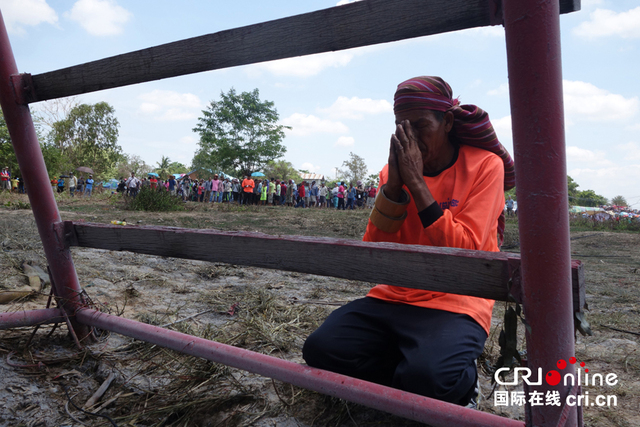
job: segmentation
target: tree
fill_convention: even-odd
[[[338,171],[338,175],[344,178],[344,179],[347,184],[352,183],[355,185],[358,180],[363,180],[368,174],[368,169],[365,163],[363,158],[351,152],[349,153],[350,159],[346,161],[344,161],[342,165],[345,168]]]
[[[189,168],[183,164],[179,162],[171,162],[169,166],[168,170],[170,174],[181,174],[189,172]]]
[[[576,189],[580,186],[569,176],[567,176],[568,186],[568,194],[570,199],[577,196],[578,190]]]
[[[291,179],[298,181],[299,177],[298,171],[293,167],[292,163],[285,160],[277,160],[268,162],[263,169],[263,171],[268,178],[273,178],[287,181]]]
[[[82,104],[72,107],[65,119],[54,122],[49,135],[50,140],[70,162],[74,167],[85,166],[92,168],[95,175],[107,175],[114,172],[115,165],[122,158],[121,149],[117,142],[119,123],[115,116],[115,109],[105,102],[100,102],[94,105]]]
[[[5,119],[0,110],[0,167],[8,166],[13,177],[21,177],[16,155],[13,148]],[[43,155],[49,176],[51,177],[55,175],[65,167],[67,163],[60,151],[53,145],[44,140],[38,127],[37,128],[37,133]]]
[[[158,167],[154,169],[156,173],[158,173],[161,179],[166,179],[170,172],[169,173],[169,168],[171,164],[169,157],[163,156],[162,155],[161,161],[157,163]]]
[[[365,179],[365,184],[372,184],[377,187],[379,184],[379,173],[375,173],[368,175]]]
[[[125,178],[129,176],[131,172],[134,172],[136,176],[146,176],[148,173],[153,171],[153,168],[142,160],[140,156],[136,155],[130,155],[124,154],[121,159],[117,164],[115,172],[117,175],[117,177],[123,177]]]
[[[626,201],[625,197],[619,195],[612,198],[611,203],[612,205],[619,206],[627,207],[628,205],[627,201]]]
[[[284,129],[289,127],[277,124],[279,116],[273,102],[268,101],[260,102],[258,89],[238,94],[232,87],[227,94],[221,92],[221,101],[212,101],[201,117],[193,131],[200,134],[199,149],[196,153],[192,162],[193,166],[204,169],[233,171],[245,175],[262,169],[268,162],[280,158],[287,150],[281,143],[285,136]]]
[[[596,194],[594,190],[585,190],[577,193],[575,197],[573,198],[574,202],[580,206],[592,207],[596,207],[601,205],[605,205],[609,202],[606,198],[600,195]]]

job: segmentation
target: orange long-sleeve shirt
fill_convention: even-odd
[[[254,181],[252,179],[248,178],[249,179],[244,179],[242,183],[243,191],[247,193],[253,193],[253,188],[254,190],[255,185]],[[217,188],[216,190],[213,191],[217,191]]]
[[[466,145],[460,145],[455,163],[435,176],[425,176],[424,181],[444,213],[425,229],[420,219],[415,204],[411,199],[407,211],[407,217],[399,231],[395,233],[387,233],[377,228],[369,221],[363,240],[375,242],[390,242],[491,251],[499,251],[497,240],[497,231],[498,219],[504,208],[504,197],[503,186],[504,168],[502,160],[496,155],[488,151]],[[369,291],[368,296],[384,300],[458,313],[467,314],[475,320],[489,333],[494,301],[481,298],[385,285],[377,285]],[[388,169],[386,165],[380,173],[380,185],[385,184],[388,178]]]

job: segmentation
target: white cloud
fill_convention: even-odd
[[[0,7],[8,32],[12,34],[25,34],[24,26],[36,26],[42,23],[48,23],[54,25],[58,22],[58,14],[48,5],[46,0],[0,0]]]
[[[70,19],[77,22],[90,34],[96,36],[107,36],[121,34],[123,31],[123,26],[133,16],[130,12],[112,0],[80,0],[75,3],[70,11],[65,14]]]
[[[465,34],[468,36],[472,36],[495,37],[505,37],[505,33],[504,28],[500,25],[492,25],[494,26],[477,27],[464,30],[463,34]]]
[[[141,95],[138,97],[142,102],[138,108],[138,112],[144,115],[153,116],[154,119],[162,121],[171,121],[192,120],[198,117],[202,108],[202,104],[198,96],[190,93],[180,93],[173,91],[159,90],[155,90]]]
[[[282,120],[281,124],[292,127],[292,130],[286,130],[286,132],[293,136],[305,136],[316,133],[344,133],[348,132],[348,127],[341,122],[322,119],[316,116],[299,113],[295,113],[290,116]]]
[[[583,22],[580,25],[573,29],[573,33],[578,36],[591,39],[600,37],[613,36],[618,36],[624,38],[640,38],[640,6],[628,11],[617,13],[611,10],[603,9],[597,9],[589,15],[591,20]]]
[[[303,170],[307,170],[311,173],[316,173],[320,171],[321,169],[321,167],[320,166],[316,166],[311,163],[307,162],[306,162],[301,165],[301,169]]]
[[[497,87],[499,88],[493,89],[488,91],[487,94],[491,96],[501,96],[508,95],[509,93],[509,87],[508,83],[504,83]]]
[[[627,99],[618,94],[613,94],[592,84],[579,81],[569,81],[565,80],[563,83],[564,87],[564,102],[565,112],[568,123],[576,121],[618,121],[627,120],[635,115],[640,108],[640,102],[637,96]]]
[[[616,147],[623,152],[625,160],[640,160],[640,145],[634,142],[630,142],[626,144],[621,144]]]
[[[342,136],[338,138],[339,139],[335,142],[334,146],[343,147],[349,147],[354,145],[355,141],[353,137]]]
[[[325,109],[320,109],[318,110],[332,118],[339,119],[363,119],[365,114],[370,115],[384,113],[393,113],[393,106],[386,100],[375,100],[368,98],[361,98],[355,97],[349,98],[340,96],[334,103],[333,105]]]
[[[361,0],[341,0],[335,5],[338,6],[344,5],[346,4],[353,3],[359,1],[363,1]]]
[[[195,137],[189,136],[185,136],[181,138],[180,138],[179,142],[184,145],[195,146],[197,142],[197,140]]]
[[[263,70],[277,76],[307,77],[316,75],[327,68],[336,68],[346,66],[355,55],[351,52],[342,51],[340,52],[331,52],[298,57],[290,58],[262,63],[247,67],[248,74],[253,77],[260,75]]]
[[[567,162],[573,162],[583,164],[588,164],[604,166],[609,166],[614,164],[605,158],[606,154],[602,151],[593,151],[575,146],[567,146],[566,148]]]
[[[630,165],[604,167],[600,168],[579,168],[571,169],[567,172],[575,181],[579,183],[581,189],[593,189],[596,193],[608,198],[611,198],[617,195],[624,195],[629,201],[629,197],[637,195],[637,183],[640,178],[640,164],[628,164]]]
[[[497,134],[502,136],[506,138],[506,137],[511,138],[512,134],[512,126],[511,115],[496,119],[491,119],[491,122]]]

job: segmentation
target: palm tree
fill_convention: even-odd
[[[155,170],[160,176],[161,179],[166,179],[169,173],[169,169],[171,164],[169,157],[163,156],[162,155],[161,161],[157,162],[158,166]]]

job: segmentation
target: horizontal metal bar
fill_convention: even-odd
[[[490,6],[490,0],[367,0],[304,14],[228,30],[157,46],[33,76],[33,87],[24,91],[29,103],[194,73],[292,57],[346,49],[495,24],[495,5]],[[563,13],[579,10],[579,0],[561,0]]]
[[[0,330],[21,327],[55,323],[64,323],[65,319],[61,311],[56,308],[50,308],[48,309],[42,309],[26,311],[19,311],[7,313],[0,313]]]
[[[523,427],[524,423],[410,393],[326,371],[306,366],[258,353],[135,321],[110,315],[89,309],[80,309],[75,316],[80,323],[110,331],[208,360],[268,377],[304,388],[353,402],[437,427],[464,426],[496,426]]]

